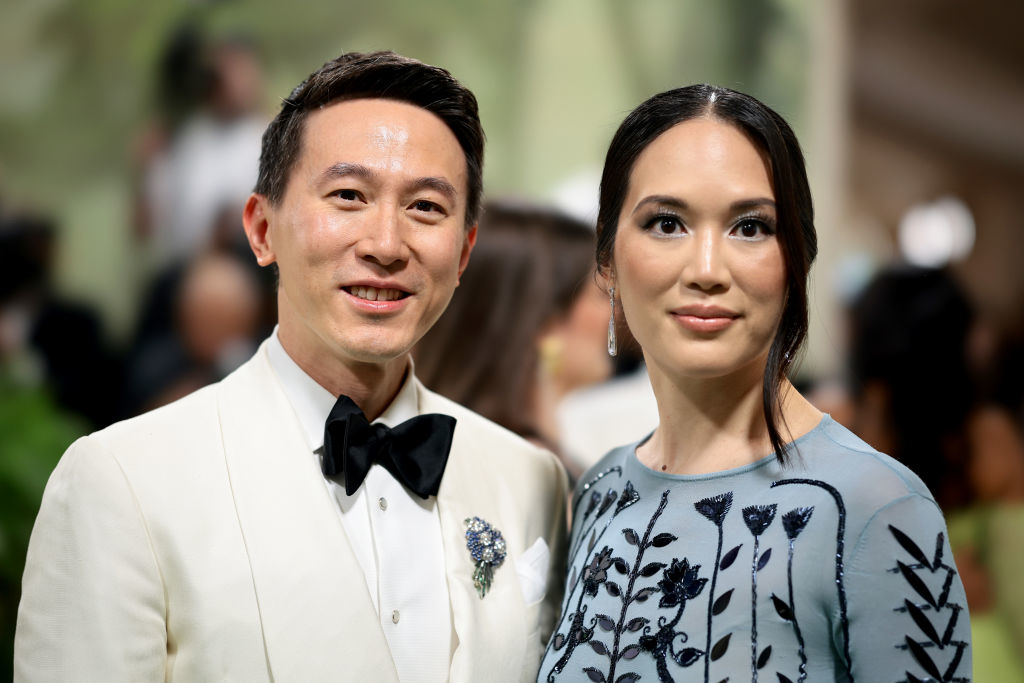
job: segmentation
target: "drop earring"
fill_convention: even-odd
[[[612,285],[609,289],[610,312],[610,316],[608,328],[607,349],[609,356],[614,357],[617,355],[617,342],[615,330],[615,300],[614,295],[615,289]]]

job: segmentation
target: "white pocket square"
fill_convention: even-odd
[[[524,553],[515,559],[516,571],[526,605],[531,606],[541,601],[545,596],[550,557],[550,551],[543,538],[539,537]]]

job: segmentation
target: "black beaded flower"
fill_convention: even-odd
[[[694,598],[702,591],[708,579],[699,577],[699,572],[701,565],[690,565],[686,557],[681,562],[677,559],[672,559],[671,565],[663,570],[663,578],[657,583],[663,595],[659,601],[659,607],[674,607]]]
[[[618,514],[624,509],[636,503],[639,499],[639,495],[630,481],[627,482],[618,500],[615,513]]]
[[[797,508],[785,513],[782,518],[783,525],[788,539],[793,540],[800,534],[809,521],[813,512],[814,506]]]
[[[768,505],[754,505],[743,508],[742,513],[743,519],[751,534],[755,536],[760,536],[771,524],[775,517],[777,506],[775,503]]]
[[[698,512],[716,525],[720,527],[731,507],[733,500],[733,496],[731,492],[726,493],[703,499],[695,503],[695,507]]]
[[[500,531],[479,517],[465,519],[466,529],[466,545],[475,564],[473,576],[474,586],[482,599],[490,588],[493,580],[494,570],[501,566],[506,557],[506,543]]]
[[[584,569],[583,576],[584,593],[591,596],[596,596],[600,585],[604,583],[607,579],[607,570],[613,565],[612,550],[609,546],[605,546],[598,554],[594,555],[591,561]]]

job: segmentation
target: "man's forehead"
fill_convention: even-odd
[[[446,177],[449,182],[461,185],[467,174],[465,154],[455,135],[440,117],[426,109],[404,101],[379,98],[338,99],[311,113],[304,127],[300,159],[317,167],[310,170],[319,174],[331,172],[331,168],[351,163],[384,172],[392,165],[403,165],[407,171],[417,169],[420,175]]]
[[[393,131],[401,127],[412,125],[421,127],[443,129],[451,137],[450,141],[461,151],[461,147],[454,133],[443,119],[435,113],[417,104],[398,99],[375,97],[342,97],[325,104],[310,112],[307,118],[307,130],[310,123],[323,120],[349,119],[348,125],[354,133],[364,129],[359,124],[375,123],[377,128],[385,127]]]

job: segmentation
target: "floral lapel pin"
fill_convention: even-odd
[[[475,564],[473,575],[474,586],[477,590],[482,600],[492,585],[494,571],[502,564],[506,556],[506,544],[501,532],[479,517],[465,519],[466,529],[466,545]]]

